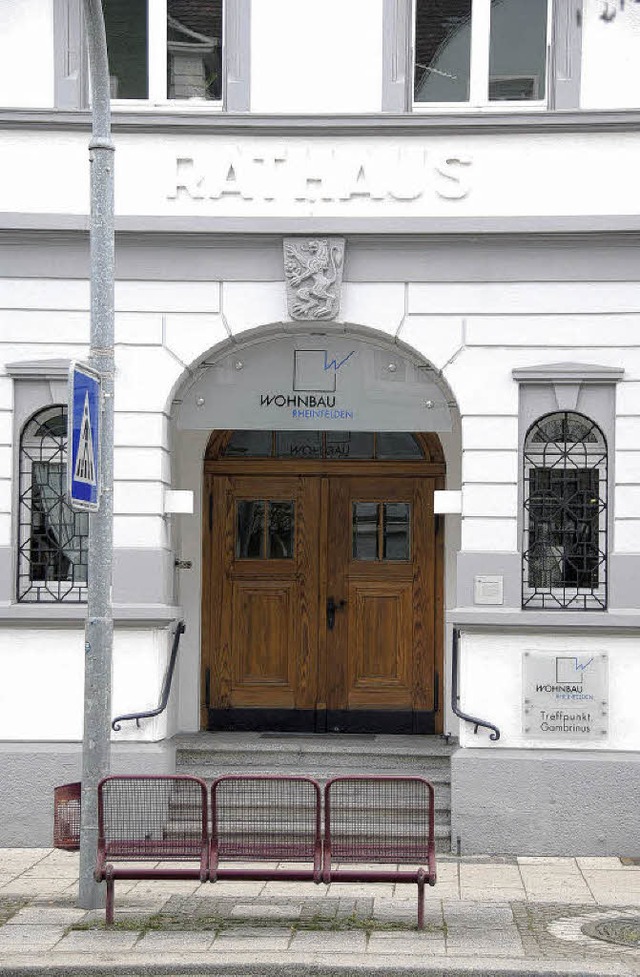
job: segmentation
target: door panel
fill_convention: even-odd
[[[213,478],[212,552],[218,557],[220,567],[212,572],[212,600],[219,600],[219,609],[211,611],[212,627],[210,657],[212,661],[209,708],[221,723],[222,712],[263,709],[291,711],[314,710],[317,690],[318,585],[317,574],[319,480],[300,477],[246,477]]]
[[[349,589],[348,602],[353,608],[351,621],[354,631],[353,653],[349,661],[347,703],[350,708],[369,705],[377,693],[381,698],[382,705],[391,704],[410,709],[412,704],[410,655],[411,651],[410,632],[412,586],[408,584],[384,587],[366,582],[354,582]]]
[[[327,707],[332,716],[333,728],[349,728],[351,711],[387,712],[388,727],[380,717],[383,729],[413,726],[412,714],[433,711],[435,541],[432,503],[433,480],[422,478],[388,478],[374,479],[346,478],[332,479],[329,493],[328,572],[328,591],[336,603],[345,602],[333,629],[327,633],[327,667],[331,680],[327,695]]]
[[[208,477],[210,533],[206,540],[203,621],[203,687],[207,692],[203,721],[209,728],[434,732],[434,682],[437,624],[436,611],[442,607],[435,564],[442,559],[436,543],[432,501],[436,478],[422,475],[389,476],[371,471],[359,476],[315,473],[307,475],[212,475]]]

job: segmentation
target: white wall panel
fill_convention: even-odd
[[[462,347],[463,339],[463,321],[461,317],[448,316],[412,315],[404,318],[398,334],[398,339],[416,350],[438,369],[442,369]]]
[[[9,478],[0,478],[0,512],[6,513],[10,513],[12,508],[12,480]]]
[[[617,484],[640,484],[640,442],[636,451],[616,451],[615,456],[615,478]],[[638,428],[640,431],[640,419],[638,422]],[[640,510],[637,515],[640,517]]]
[[[640,314],[617,315],[580,315],[552,313],[544,316],[514,315],[508,317],[489,315],[479,318],[472,315],[467,321],[466,340],[469,345],[551,347],[574,346],[579,347],[640,346]]]
[[[462,416],[462,441],[464,449],[488,450],[493,449],[516,449],[518,445],[518,416]]]
[[[638,417],[617,417],[615,427],[615,438],[616,448],[618,451],[631,450],[629,451],[637,450],[640,446]]]
[[[640,416],[640,382],[624,380],[616,386],[616,412],[618,416],[625,415],[635,415]]]
[[[501,484],[463,483],[462,496],[463,513],[464,517],[517,517],[517,484]]]
[[[0,410],[13,411],[13,381],[8,377],[0,375]],[[4,360],[4,351],[0,346],[0,357]],[[0,372],[3,368],[2,363],[0,359]]]
[[[89,312],[74,310],[32,310],[12,309],[0,311],[0,342],[24,344],[33,343],[45,343],[53,337],[61,344],[85,344],[89,342]]]
[[[13,421],[12,412],[0,410],[0,445],[11,445],[13,442]]]
[[[236,336],[243,332],[262,326],[289,320],[286,304],[286,298],[284,282],[230,282],[224,284],[222,290],[222,311],[226,322],[232,334]]]
[[[614,511],[616,519],[635,519],[640,518],[640,485],[625,485],[616,485],[614,496]]]
[[[114,547],[123,548],[164,548],[167,544],[167,534],[165,521],[162,516],[156,515],[152,516],[138,515],[115,515],[114,520]]]
[[[114,323],[115,343],[126,345],[161,345],[163,341],[163,317],[161,313],[129,312],[119,312],[115,314]]]
[[[382,0],[324,0],[320,7],[295,0],[253,0],[251,31],[251,107],[253,112],[372,112],[380,110],[382,86]]]
[[[462,460],[462,479],[464,483],[478,482],[491,483],[517,483],[519,466],[517,451],[474,451],[464,450]]]
[[[80,627],[73,629],[0,628],[0,739],[6,741],[77,741],[82,740],[84,692],[84,630]],[[112,715],[156,706],[168,653],[168,631],[152,629],[116,629],[114,635]],[[166,734],[166,715],[152,721],[144,721],[140,730],[134,723],[124,724],[121,732],[112,734],[112,740],[158,740]],[[24,706],[24,689],[29,689],[29,709]]]
[[[0,513],[0,546],[9,546],[12,542],[12,517],[10,513]]]
[[[165,317],[165,342],[168,349],[185,365],[189,366],[200,358],[211,349],[229,338],[223,319],[220,315],[202,314],[170,314]]]
[[[220,296],[220,285],[216,282],[177,282],[121,281],[115,283],[115,312],[219,312]]]
[[[496,552],[517,550],[517,524],[516,519],[486,518],[469,518],[465,517],[462,521],[462,537],[461,549],[469,551],[483,551]]]
[[[140,411],[159,412],[169,408],[170,397],[174,386],[183,372],[182,364],[165,349],[161,347],[148,347],[121,346],[116,348],[115,403],[120,411]]]
[[[462,723],[460,729],[461,745],[475,748],[489,747],[493,750],[515,748],[554,748],[551,740],[525,739],[522,730],[522,655],[523,651],[606,652],[609,657],[609,735],[600,741],[576,742],[562,741],[561,749],[616,750],[637,750],[640,739],[640,715],[637,709],[637,690],[640,679],[640,657],[637,653],[637,638],[631,636],[582,634],[578,635],[541,633],[525,635],[506,634],[497,630],[490,633],[463,633],[461,648],[461,708],[466,712],[487,718],[501,729],[501,739],[496,743],[491,743],[485,730],[474,736],[472,725]]]
[[[88,311],[90,303],[89,282],[69,279],[39,279],[35,278],[17,279],[1,278],[0,283],[0,308],[9,309],[76,310]],[[41,154],[44,150],[44,145],[38,148]]]
[[[159,701],[161,687],[170,649],[170,632],[166,630],[130,630],[116,631],[114,645],[112,715],[154,709]],[[119,732],[112,734],[112,742],[133,741],[157,741],[167,736],[168,710],[159,716],[151,720],[142,720],[140,729],[132,722],[124,722]]]
[[[7,477],[11,475],[13,468],[12,462],[13,460],[13,448],[9,445],[0,445],[0,476]]]
[[[170,456],[168,451],[158,448],[132,447],[120,447],[114,448],[114,476],[116,480],[162,481],[168,484],[170,479]]]
[[[620,552],[640,553],[640,519],[635,519],[615,519],[614,524],[614,538],[613,542],[615,551]]]
[[[161,482],[145,481],[115,481],[114,486],[114,512],[118,515],[128,514],[133,515],[141,514],[162,515],[164,511],[164,491],[165,487]]]
[[[443,370],[443,374],[450,386],[457,401],[462,414],[518,414],[518,387],[512,377],[512,370],[515,365],[513,353],[508,350],[488,350],[476,348],[465,350]],[[526,355],[530,363],[532,354],[527,350]]]
[[[0,636],[0,739],[29,741],[66,740],[81,740],[83,727],[84,664],[84,633],[82,629],[54,629],[45,632],[41,629],[17,628],[1,628]],[[25,690],[28,690],[28,707],[25,707]]]
[[[485,315],[546,314],[554,315],[588,313],[640,313],[640,282],[545,282],[544,287],[539,283],[528,282],[522,283],[502,283],[414,283],[409,285],[408,302],[408,313],[455,314],[471,316]]]
[[[52,0],[3,0],[0,4],[0,104],[9,107],[52,107],[54,100],[53,29]]]
[[[627,3],[624,10],[612,22],[605,22],[600,17],[603,7],[602,0],[585,0],[583,23],[583,53],[581,87],[581,108],[599,109],[640,108],[640,74],[638,70],[638,46],[640,42],[640,9],[632,3]]]
[[[139,413],[118,411],[116,403],[116,411],[114,419],[114,438],[116,446],[156,446],[168,448],[168,438],[167,417],[161,413]]]
[[[347,283],[343,284],[339,317],[342,321],[377,329],[394,337],[400,327],[404,316],[405,302],[405,285],[401,283]]]

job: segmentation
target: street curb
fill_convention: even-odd
[[[544,960],[536,961],[504,958],[451,958],[447,960],[428,960],[416,965],[415,961],[399,964],[396,957],[364,955],[353,959],[332,963],[322,962],[312,958],[289,962],[252,962],[227,960],[218,962],[202,959],[197,962],[170,964],[150,961],[133,963],[120,960],[116,962],[81,961],[75,956],[67,962],[51,964],[18,964],[1,966],[2,977],[152,977],[244,977],[363,977],[363,974],[379,973],[387,977],[516,977],[630,977],[628,966],[618,963],[562,960],[554,961]]]

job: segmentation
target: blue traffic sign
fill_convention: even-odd
[[[97,511],[99,507],[100,489],[100,440],[101,384],[100,376],[84,364],[72,363],[69,374],[68,447],[68,497],[72,508]]]

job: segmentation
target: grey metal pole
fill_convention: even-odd
[[[89,145],[91,184],[90,222],[91,300],[90,365],[101,374],[104,400],[101,421],[101,494],[99,511],[90,514],[88,562],[88,602],[85,642],[84,732],[83,736],[79,903],[82,908],[97,908],[104,904],[104,893],[93,877],[97,845],[97,783],[110,770],[111,674],[113,634],[112,598],[113,503],[114,279],[114,146],[111,140],[110,87],[105,28],[101,0],[83,0],[89,55],[92,108],[92,137]]]

